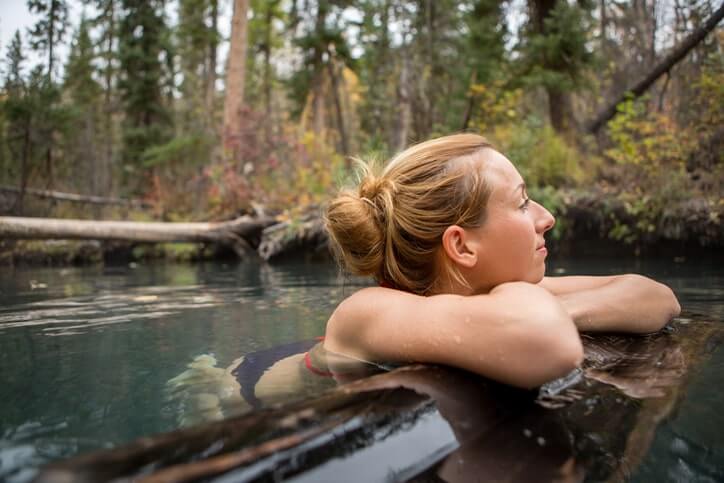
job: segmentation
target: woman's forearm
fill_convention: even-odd
[[[660,329],[673,317],[679,314],[680,308],[678,301],[669,287],[640,275],[623,275],[600,287],[559,295],[559,300],[571,316],[580,332],[613,332],[646,333],[654,332]]]

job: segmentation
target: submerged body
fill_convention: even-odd
[[[389,368],[355,360],[326,351],[320,339],[310,339],[280,345],[250,353],[235,360],[226,368],[218,367],[216,358],[208,354],[199,355],[188,365],[186,370],[166,383],[167,401],[178,408],[178,421],[181,426],[190,426],[202,422],[219,420],[260,408],[318,394],[333,387],[378,373]]]
[[[397,155],[379,176],[362,180],[357,193],[345,192],[329,205],[326,224],[344,266],[359,275],[373,275],[383,286],[360,290],[341,303],[327,322],[325,348],[357,359],[390,362],[428,362],[456,366],[511,385],[531,388],[569,372],[583,360],[579,331],[646,333],[657,331],[681,310],[670,288],[646,277],[630,274],[602,277],[545,277],[545,234],[556,222],[545,208],[528,198],[524,181],[512,163],[479,136],[464,134],[428,141]]]

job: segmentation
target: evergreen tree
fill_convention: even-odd
[[[164,2],[156,0],[123,0],[122,9],[125,15],[120,21],[118,54],[120,61],[120,75],[118,86],[125,115],[123,125],[124,173],[138,178],[138,170],[142,167],[144,153],[152,146],[160,144],[167,140],[170,134],[171,121],[163,93],[163,87],[168,76],[168,72],[161,58],[165,48],[166,25],[162,13]],[[137,179],[134,183],[129,182],[128,185],[140,188],[141,179]]]
[[[100,62],[100,74],[103,86],[102,121],[96,128],[98,140],[97,144],[103,148],[98,153],[105,171],[110,174],[114,172],[118,161],[119,127],[115,119],[118,109],[116,83],[118,72],[118,36],[119,10],[120,0],[83,0],[85,4],[92,5],[98,14],[90,20],[90,26],[98,35],[96,42],[98,49],[96,57]],[[115,194],[115,184],[112,175],[107,182],[107,193]]]
[[[399,48],[395,50],[392,44],[390,28],[395,20],[396,1],[391,0],[366,0],[359,5],[363,15],[361,26],[361,45],[364,50],[359,62],[360,77],[363,83],[370,87],[365,96],[361,108],[361,126],[370,137],[369,148],[386,152],[392,142],[388,135],[394,129],[395,113],[400,107],[389,101],[395,97],[396,80],[396,66],[400,66],[403,61]]]
[[[412,113],[412,140],[423,140],[431,136],[458,130],[466,108],[465,95],[468,89],[470,60],[465,48],[465,39],[459,33],[466,31],[464,10],[461,0],[416,0],[414,4],[414,8],[411,20],[413,36],[408,54],[411,58],[410,92]]]
[[[548,94],[550,122],[559,133],[575,127],[575,121],[570,94],[582,85],[584,71],[592,64],[593,56],[587,47],[592,2],[583,1],[572,4],[563,0],[536,0],[530,4],[530,20],[520,46],[520,77],[525,84],[542,86]]]
[[[64,90],[69,93],[74,105],[81,107],[90,107],[97,103],[101,95],[101,87],[93,77],[96,70],[94,63],[96,57],[89,33],[89,25],[86,19],[82,18],[72,45],[65,71]]]
[[[20,32],[16,31],[7,50],[5,78],[3,84],[4,98],[2,102],[2,117],[3,121],[2,166],[0,170],[0,179],[5,183],[20,183],[21,190],[25,188],[22,180],[23,174],[27,173],[27,151],[29,147],[29,136],[27,132],[30,121],[31,112],[26,104],[25,91],[26,87],[23,72],[23,64],[25,60]],[[22,194],[19,201],[22,202]]]
[[[30,12],[42,16],[29,31],[31,39],[30,45],[32,49],[38,52],[47,54],[47,63],[44,69],[34,69],[31,75],[31,88],[28,92],[33,102],[39,102],[42,115],[36,116],[33,130],[37,135],[44,152],[44,164],[46,187],[53,187],[56,169],[55,150],[55,137],[62,124],[58,124],[62,117],[60,105],[60,91],[53,78],[56,62],[56,49],[62,42],[68,26],[68,16],[67,3],[63,0],[28,0],[27,5]],[[44,82],[37,76],[38,72],[45,72]]]
[[[13,211],[22,214],[24,191],[31,183],[33,175],[48,186],[53,180],[53,166],[49,161],[49,154],[54,142],[53,135],[57,128],[65,123],[64,111],[59,105],[59,90],[48,82],[47,71],[42,65],[36,66],[26,78],[23,73],[24,54],[20,35],[17,31],[8,50],[7,64],[8,68],[4,84],[5,98],[2,103],[3,117],[5,121],[5,146],[7,150],[8,181],[17,184],[21,191]]]
[[[247,89],[249,103],[265,114],[267,126],[270,126],[272,117],[272,93],[276,79],[276,75],[272,60],[273,52],[283,45],[283,32],[276,27],[276,21],[285,19],[284,12],[282,8],[281,0],[252,0],[250,7],[254,14],[249,23],[249,50],[247,72]],[[256,99],[258,104],[253,104]]]
[[[506,56],[505,47],[505,41],[508,33],[505,16],[503,0],[475,0],[472,4],[472,9],[466,17],[466,21],[468,32],[467,40],[471,61],[475,75],[476,82],[485,84],[496,78],[500,78],[504,73]]]
[[[212,14],[213,6],[211,0],[180,0],[178,15],[179,21],[175,35],[180,71],[182,79],[180,86],[181,104],[179,108],[180,124],[179,129],[186,132],[205,133],[210,131],[208,124],[210,120],[207,112],[207,88],[206,84],[210,75],[208,57],[211,46],[216,40],[218,34],[213,27],[207,26],[207,20]]]
[[[29,31],[31,38],[31,48],[37,51],[47,53],[47,77],[50,82],[54,73],[57,46],[62,43],[68,26],[68,9],[65,0],[27,0],[28,10],[32,13],[42,16]]]
[[[289,83],[293,99],[296,103],[296,112],[300,113],[309,105],[312,130],[318,138],[322,139],[330,127],[336,125],[340,143],[339,151],[349,153],[349,136],[344,121],[339,94],[339,66],[352,66],[353,61],[347,41],[344,34],[345,29],[343,11],[351,4],[351,0],[317,0],[313,8],[308,1],[306,15],[299,24],[306,30],[294,41],[301,51],[302,59],[301,68],[292,75]],[[330,96],[335,108],[329,109],[324,106]],[[326,113],[336,111],[335,118]]]
[[[109,168],[99,154],[98,144],[99,138],[98,127],[101,123],[102,88],[94,78],[95,68],[94,64],[95,54],[88,30],[88,22],[82,18],[70,52],[65,71],[64,89],[71,102],[69,108],[69,123],[71,127],[67,130],[65,138],[66,149],[72,168],[73,178],[78,184],[75,189],[82,191],[89,188],[91,194],[104,195],[110,191],[110,177]]]

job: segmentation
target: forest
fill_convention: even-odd
[[[35,23],[0,48],[0,216],[150,221],[216,221],[233,219],[241,214],[270,215],[295,230],[353,175],[355,158],[384,160],[411,143],[459,131],[480,132],[519,167],[534,197],[558,215],[554,238],[590,237],[636,248],[669,244],[703,247],[724,246],[724,56],[723,5],[710,0],[358,0],[27,0]]]

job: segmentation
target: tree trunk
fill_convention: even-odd
[[[271,56],[272,33],[274,16],[273,14],[278,2],[267,2],[265,16],[265,35],[264,42],[262,47],[264,63],[263,78],[264,106],[265,110],[265,120],[264,125],[266,142],[271,144],[273,124],[272,115],[272,79]]]
[[[545,89],[547,93],[549,108],[549,117],[552,125],[556,132],[565,132],[573,127],[574,121],[572,103],[569,92],[563,90],[556,86],[545,85]],[[559,0],[536,0],[531,3],[532,9],[532,19],[535,30],[538,34],[545,36],[548,32],[545,25],[545,21],[549,18],[556,5]],[[555,69],[550,65],[543,65],[544,68]],[[550,64],[551,60],[544,60],[545,64]]]
[[[244,100],[245,65],[246,61],[247,39],[247,17],[249,0],[234,0],[234,6],[230,46],[226,79],[223,134],[224,146],[227,150],[233,150],[240,145],[240,129],[242,121],[242,108]]]
[[[218,40],[218,29],[217,25],[218,21],[218,0],[211,0],[211,7],[210,18],[211,22],[210,31],[211,37],[208,47],[208,57],[207,62],[205,102],[206,113],[208,118],[207,123],[208,128],[214,130],[214,110],[216,87],[217,52]]]
[[[575,120],[573,114],[572,101],[569,93],[558,88],[550,86],[546,88],[548,96],[549,106],[549,112],[551,124],[557,133],[564,133],[574,128]]]
[[[18,191],[19,195],[14,204],[12,209],[12,213],[23,214],[23,204],[30,176],[30,163],[32,151],[32,145],[30,139],[30,121],[26,120],[24,127],[23,138],[23,148],[21,166],[21,173],[20,186]]]
[[[404,149],[408,142],[411,124],[411,103],[409,89],[409,61],[408,56],[403,54],[403,56],[397,92],[398,98],[398,112],[397,125],[394,131],[391,146],[394,152],[398,152]]]
[[[697,28],[685,39],[678,45],[673,48],[670,53],[659,62],[655,64],[651,71],[644,76],[630,88],[621,94],[598,113],[594,119],[587,123],[586,131],[594,134],[608,121],[615,116],[618,104],[624,101],[628,96],[639,97],[664,74],[680,61],[710,33],[724,17],[724,3],[712,15],[708,20]]]
[[[105,49],[106,60],[107,64],[104,71],[105,83],[104,115],[105,141],[105,155],[101,164],[104,176],[102,185],[106,194],[112,195],[115,191],[113,184],[112,168],[113,166],[113,148],[114,138],[113,134],[114,130],[113,117],[114,109],[112,96],[113,88],[113,69],[112,60],[114,56],[115,20],[115,2],[112,0],[108,2],[107,20],[108,19],[106,44]]]
[[[333,97],[338,124],[338,129],[340,136],[341,150],[343,155],[347,156],[350,152],[347,132],[339,89],[339,83],[336,69],[337,69],[333,58],[330,58],[327,64],[327,67],[331,82],[332,97]]]
[[[477,72],[476,70],[473,70],[470,80],[469,85],[468,100],[463,120],[461,127],[461,130],[464,131],[468,129],[469,123],[473,113],[475,101],[476,99],[473,93],[472,89],[476,82]]]
[[[327,51],[327,46],[323,44],[325,26],[325,22],[327,14],[327,5],[326,0],[319,0],[317,7],[317,14],[315,24],[315,33],[317,40],[314,48],[313,61],[313,66],[314,70],[312,90],[312,120],[313,132],[318,139],[322,138],[325,128],[324,90],[325,84],[323,70],[323,54]]]
[[[31,239],[79,239],[116,240],[142,242],[205,242],[218,243],[230,246],[241,257],[248,255],[252,250],[250,240],[255,240],[259,238],[263,229],[275,222],[273,218],[254,219],[246,215],[230,221],[203,223],[178,223],[107,221],[40,218],[0,217],[0,238]]]

